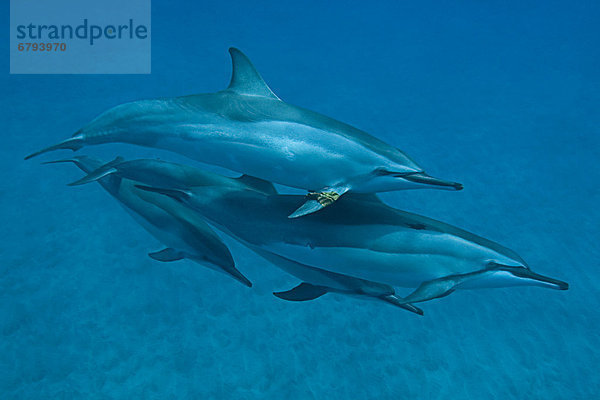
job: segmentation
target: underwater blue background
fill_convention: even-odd
[[[292,2],[152,1],[152,75],[8,75],[8,37],[0,42],[5,73],[1,75],[0,216],[2,221],[0,277],[0,399],[271,399],[449,399],[592,399],[600,394],[600,305],[598,292],[600,249],[600,133],[600,3],[593,1],[550,1]],[[332,294],[307,303],[288,303],[273,297],[271,291],[290,289],[298,282],[230,240],[239,269],[255,283],[252,289],[189,261],[161,265],[145,255],[163,247],[132,220],[98,184],[72,188],[64,185],[82,175],[74,166],[40,166],[41,158],[23,162],[24,155],[67,137],[106,108],[131,100],[215,91],[228,85],[231,67],[227,47],[234,45],[245,51],[277,95],[288,102],[315,110],[356,126],[406,151],[432,174],[464,183],[463,192],[421,191],[398,192],[381,195],[387,203],[459,226],[516,250],[535,271],[570,282],[568,292],[526,287],[459,292],[423,305],[424,318],[383,304]],[[107,158],[148,156],[195,163],[172,154],[122,145],[108,145],[79,151]],[[43,156],[45,161],[72,154],[68,151]],[[7,3],[2,14],[8,27]]]

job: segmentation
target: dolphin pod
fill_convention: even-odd
[[[300,302],[316,299],[330,292],[386,303],[420,315],[424,312],[414,304],[444,297],[458,290],[516,286],[537,286],[566,291],[569,286],[566,282],[533,272],[519,254],[497,243],[448,224],[388,206],[377,197],[378,192],[423,188],[461,190],[463,185],[432,177],[401,151],[356,128],[317,113],[283,102],[271,91],[247,57],[237,49],[230,48],[233,67],[231,82],[226,89],[216,93],[131,102],[110,109],[76,132],[71,138],[29,155],[26,159],[57,149],[77,150],[88,145],[120,142],[173,151],[195,160],[243,173],[236,179],[180,164],[157,160],[125,160],[119,156],[108,163],[85,156],[47,162],[52,163],[74,162],[86,175],[68,185],[76,186],[98,181],[145,228],[167,247],[150,255],[153,259],[166,262],[187,258],[227,274],[247,286],[253,285],[236,267],[234,257],[220,235],[226,235],[246,246],[268,262],[297,278],[301,282],[291,289],[272,293],[279,299]],[[277,192],[272,183],[307,190],[307,195],[284,195]]]
[[[231,81],[227,89],[215,93],[129,102],[108,110],[76,132],[71,138],[27,156],[26,159],[48,151],[63,149],[77,150],[85,146],[117,142],[169,150],[202,162],[219,166],[287,186],[308,190],[309,194],[291,207],[298,208],[289,217],[298,217],[317,211],[334,202],[346,192],[367,193],[423,188],[461,190],[463,185],[431,177],[423,169],[400,150],[360,130],[331,118],[284,102],[273,93],[249,60],[239,49],[230,48],[233,67]]]
[[[533,272],[522,258],[513,251],[494,242],[445,223],[387,206],[373,194],[349,194],[335,206],[300,219],[286,219],[286,210],[302,196],[278,194],[270,182],[248,177],[230,178],[181,165],[157,160],[135,160],[124,162],[113,162],[99,168],[77,182],[85,183],[111,175],[140,182],[138,189],[164,195],[197,212],[214,228],[232,237],[275,265],[300,279],[302,283],[289,291],[274,293],[281,299],[293,301],[313,300],[329,292],[335,292],[379,299],[416,313],[423,312],[412,304],[446,296],[456,290],[516,286],[538,286],[561,290],[569,288],[567,283]],[[393,288],[412,288],[412,292],[401,298]],[[185,182],[194,183],[185,187]]]

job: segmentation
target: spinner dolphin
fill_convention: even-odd
[[[235,266],[233,258],[229,250],[218,235],[196,213],[173,200],[135,187],[139,182],[108,173],[97,174],[97,171],[107,171],[114,165],[120,165],[124,163],[120,157],[107,164],[97,159],[85,155],[68,159],[48,162],[53,163],[72,162],[85,172],[90,173],[96,172],[95,180],[99,182],[105,190],[118,200],[127,212],[146,230],[167,247],[160,251],[149,253],[150,258],[163,262],[171,262],[186,258],[228,275],[250,288],[252,284]],[[184,168],[177,168],[170,172],[171,182],[195,184],[194,176],[187,176]],[[179,181],[172,178],[178,177]]]
[[[210,224],[248,245],[305,265],[371,282],[379,282],[394,287],[417,288],[402,301],[406,303],[415,303],[443,297],[458,289],[469,289],[520,286],[539,286],[562,290],[568,289],[567,283],[535,273],[517,253],[496,243],[439,221],[391,208],[383,203],[374,195],[349,195],[336,206],[298,220],[285,219],[285,209],[296,201],[298,196],[273,194],[267,195],[251,190],[240,192],[208,190],[204,188],[172,189],[142,187],[143,189],[164,194],[186,204],[202,213]],[[270,205],[268,213],[266,204]]]
[[[26,159],[51,150],[64,149],[77,150],[85,146],[117,142],[169,150],[202,162],[215,165],[284,185],[310,191],[306,198],[298,198],[298,204],[289,204],[296,209],[289,217],[297,217],[311,213],[333,203],[345,192],[368,193],[421,188],[460,190],[463,185],[432,177],[400,150],[356,128],[315,112],[283,102],[271,90],[246,56],[238,49],[230,48],[233,67],[232,77],[228,88],[219,92],[179,97],[137,101],[120,105],[108,110],[79,130],[69,139],[29,155]]]

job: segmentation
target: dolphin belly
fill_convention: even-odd
[[[316,248],[278,243],[262,247],[267,250],[306,265],[317,266],[322,269],[371,281],[384,283],[399,287],[413,287],[424,281],[439,278],[450,274],[448,265],[456,266],[462,262],[445,255],[439,255],[400,253],[384,253],[362,248],[338,247]]]

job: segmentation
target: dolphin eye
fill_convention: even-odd
[[[393,173],[385,169],[380,167],[381,168],[376,168],[373,172],[374,175],[377,176],[384,176],[393,174]]]
[[[373,175],[380,176],[388,176],[399,177],[403,177],[407,175],[413,174],[416,172],[407,172],[391,171],[384,168],[378,168],[373,171]]]
[[[409,172],[391,171],[384,168],[378,168],[373,171],[374,176],[391,176],[395,178],[402,178],[411,175],[413,175],[418,172],[412,171]]]
[[[409,223],[408,226],[409,227],[412,229],[417,230],[423,230],[427,229],[427,226],[425,224],[419,223]]]

